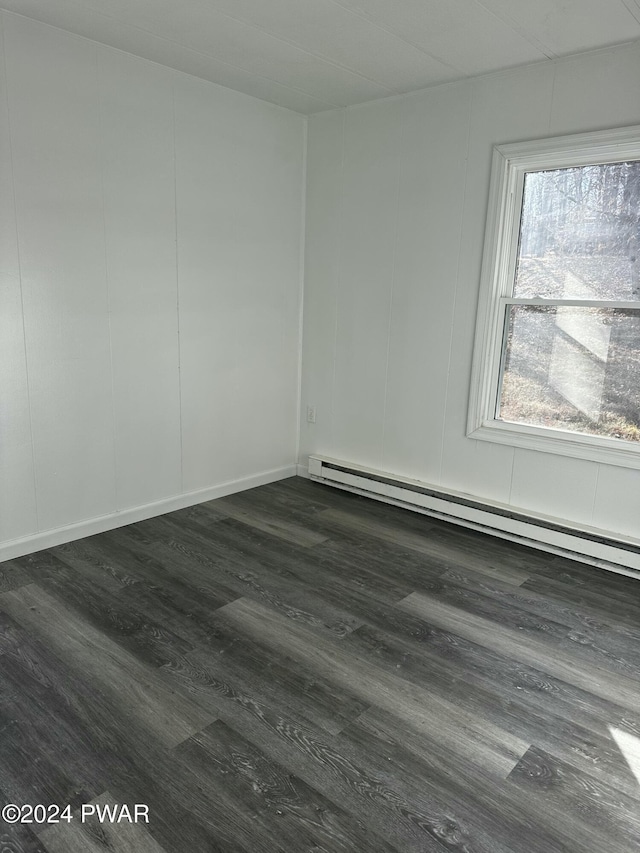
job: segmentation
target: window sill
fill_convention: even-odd
[[[640,469],[640,443],[636,446],[629,442],[621,440],[590,436],[582,434],[493,420],[485,422],[467,433],[469,438],[503,444],[510,446],[570,457],[622,467]]]

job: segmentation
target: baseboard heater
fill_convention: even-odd
[[[390,473],[362,467],[331,458],[313,455],[309,457],[308,473],[312,480],[352,492],[539,549],[640,579],[640,541],[625,537],[615,538],[598,529],[555,520],[549,517],[523,512],[503,504],[482,501],[460,492],[443,491],[420,481],[403,478]]]

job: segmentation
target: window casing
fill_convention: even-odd
[[[618,263],[607,246],[602,244],[602,222],[607,217],[599,211],[600,229],[596,237],[583,209],[579,236],[571,233],[573,212],[579,207],[571,197],[565,205],[565,221],[550,216],[547,196],[546,218],[550,223],[545,246],[526,244],[529,233],[523,234],[523,201],[531,207],[535,188],[545,181],[565,186],[558,198],[572,195],[565,190],[571,178],[586,186],[588,175],[640,173],[640,127],[498,146],[494,151],[471,389],[468,428],[469,437],[631,467],[640,468],[640,396],[640,368],[640,294],[635,286],[608,287],[613,277],[606,271],[604,288],[591,287],[582,274],[578,254],[595,253],[604,271]],[[603,388],[605,374],[609,382],[621,374],[624,386],[631,389],[629,405],[633,411],[629,421],[598,410],[593,388]],[[570,267],[578,274],[563,269],[559,291],[526,283],[526,265],[538,264],[549,281],[550,271],[562,263],[563,244],[571,247]],[[519,404],[530,388],[558,401],[556,416],[548,419],[550,402],[546,410]],[[640,213],[635,200],[625,199],[625,228],[632,228],[635,248],[640,252]],[[518,374],[517,365],[524,366],[533,353],[531,369],[532,381]],[[613,336],[622,337],[633,349],[615,346]],[[525,218],[534,221],[539,208],[524,210]],[[624,358],[625,352],[634,354],[617,368],[613,362]],[[616,391],[618,402],[626,394],[623,386]],[[563,411],[577,414],[563,421]],[[613,199],[619,209],[623,198]]]

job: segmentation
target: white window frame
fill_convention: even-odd
[[[568,431],[502,421],[496,418],[503,360],[506,306],[510,304],[541,304],[594,305],[588,300],[533,300],[513,298],[525,174],[534,171],[640,160],[640,126],[630,127],[498,146],[494,148],[473,362],[467,434],[471,438],[633,468],[640,468],[640,443]],[[640,308],[640,302],[615,302],[616,307]],[[611,303],[600,303],[603,308]]]

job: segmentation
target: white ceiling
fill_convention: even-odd
[[[518,65],[640,39],[640,0],[0,0],[1,7],[303,113],[353,104]]]

